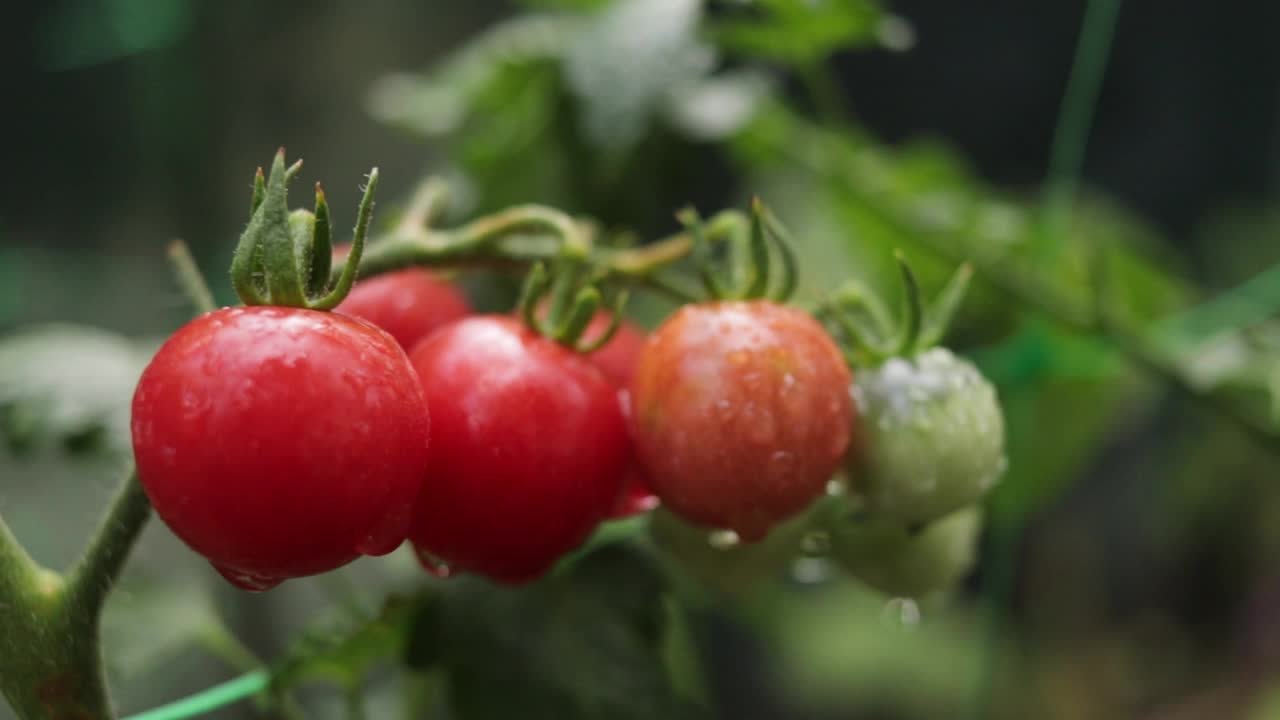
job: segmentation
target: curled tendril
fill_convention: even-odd
[[[767,299],[782,303],[789,299],[797,286],[797,265],[789,234],[758,197],[752,199],[750,217],[737,212],[719,214],[728,242],[728,273],[716,262],[707,225],[694,208],[686,208],[678,212],[676,217],[692,238],[694,260],[698,267],[704,288],[711,298],[719,300]],[[781,272],[776,278],[774,271],[779,264]]]
[[[863,285],[851,281],[829,294],[814,312],[819,318],[831,324],[844,339],[844,354],[850,365],[877,365],[891,357],[914,355],[938,343],[944,335],[967,289],[973,270],[967,263],[960,265],[931,305],[925,307],[916,277],[902,253],[898,251],[895,255],[903,288],[900,313],[897,318],[890,318],[883,302]]]

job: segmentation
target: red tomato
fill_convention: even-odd
[[[616,332],[606,345],[587,356],[591,362],[601,370],[612,383],[621,388],[629,387],[632,375],[645,341],[645,335],[643,329],[631,322],[624,320],[620,324]],[[608,310],[599,310],[581,337],[583,342],[591,342],[600,337],[607,328],[612,316]]]
[[[335,308],[336,312],[364,319],[385,330],[406,350],[442,326],[471,314],[471,308],[462,292],[452,284],[439,278],[429,271],[414,268],[378,275],[358,282],[347,297]]]
[[[364,322],[337,314],[290,308],[259,306],[220,309],[194,319],[166,341],[143,374],[133,398],[132,435],[139,477],[159,516],[194,550],[207,558],[229,581],[244,589],[265,590],[288,578],[320,573],[344,565],[360,554],[377,555],[392,551],[406,537],[412,506],[426,470],[429,421],[424,397],[405,353],[388,334]]]
[[[615,519],[623,518],[653,510],[660,505],[660,500],[653,492],[636,457],[633,455],[629,464],[624,483],[624,491],[608,517]],[[629,387],[624,386],[618,389],[618,396],[624,419],[630,428],[632,420],[632,407]]]
[[[665,507],[689,521],[706,526],[733,530],[746,542],[762,539],[774,524],[798,512],[823,491],[850,442],[852,417],[849,373],[838,347],[816,321],[800,310],[766,301],[711,303],[685,306],[651,335],[640,358],[632,384],[636,446],[646,476]]]
[[[407,352],[419,341],[442,326],[471,314],[472,310],[466,296],[453,284],[422,268],[409,268],[359,280],[348,295],[335,310],[343,314],[362,318],[388,332]],[[346,256],[350,246],[340,246],[334,250],[335,261]]]
[[[629,387],[632,375],[645,341],[645,333],[641,327],[624,319],[613,336],[605,346],[585,356],[590,362],[601,370],[607,378],[621,390],[619,398],[624,412],[624,417],[629,417],[630,408]],[[609,518],[622,518],[654,509],[659,503],[658,498],[654,495],[637,464],[633,463],[627,473],[624,490],[617,505],[610,514]],[[605,332],[612,319],[611,311],[602,308],[595,314],[582,335],[582,342],[593,342]],[[538,306],[539,313],[545,313],[546,305],[545,301]]]
[[[416,347],[411,356],[432,410],[432,455],[409,535],[430,571],[473,571],[507,584],[521,584],[539,577],[563,554],[579,545],[616,504],[631,450],[615,389],[586,359],[548,339],[536,335],[511,317],[474,316],[441,329]]]

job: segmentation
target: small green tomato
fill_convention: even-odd
[[[943,348],[932,348],[909,359],[893,358],[878,367],[857,372],[851,390],[859,419],[861,438],[847,457],[851,486],[870,511],[908,526],[922,525],[979,500],[996,483],[1006,467],[1004,448],[1004,419],[993,387],[972,364]]]
[[[813,508],[774,526],[767,536],[757,542],[741,542],[732,531],[711,530],[687,522],[660,506],[652,513],[649,525],[650,538],[666,560],[681,574],[712,590],[728,595],[738,594],[761,582],[765,582],[779,578],[802,553],[805,540],[815,525]]]
[[[897,597],[917,597],[954,588],[974,566],[982,520],[981,509],[970,505],[913,532],[887,519],[875,517],[864,520],[845,521],[831,529],[831,553],[834,560],[852,575],[877,590]]]

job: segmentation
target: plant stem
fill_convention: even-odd
[[[41,569],[32,559],[0,516],[0,631],[5,627],[8,608],[16,606],[18,599],[30,594],[38,587]]]
[[[167,248],[167,254],[180,287],[197,312],[202,314],[216,309],[216,302],[186,243],[181,240],[174,240]]]
[[[119,489],[107,513],[81,559],[68,574],[67,589],[68,598],[77,611],[98,615],[107,595],[123,568],[124,562],[151,514],[151,506],[135,471],[131,470]]]

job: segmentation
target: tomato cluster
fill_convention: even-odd
[[[263,591],[285,579],[324,572],[364,555],[381,555],[410,540],[425,568],[437,575],[468,571],[510,585],[536,580],[605,520],[664,506],[650,525],[655,542],[701,567],[722,564],[713,581],[735,587],[755,572],[787,562],[815,528],[829,533],[832,556],[856,575],[888,592],[915,593],[939,588],[966,569],[979,520],[971,506],[1002,470],[1002,427],[994,395],[975,370],[941,349],[852,374],[836,341],[807,313],[771,300],[710,301],[682,306],[650,335],[625,320],[605,345],[586,354],[541,334],[512,316],[475,314],[453,284],[424,270],[405,270],[363,281],[333,312],[263,305],[216,310],[191,321],[164,344],[142,377],[133,402],[133,436],[139,476],[156,510],[176,534],[238,587]],[[868,524],[810,511],[842,471]],[[598,340],[613,318],[601,309],[579,339]]]

